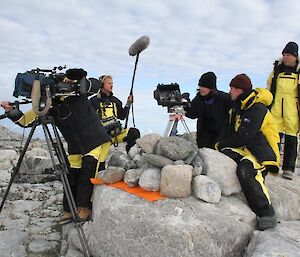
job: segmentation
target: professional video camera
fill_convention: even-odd
[[[157,101],[158,105],[160,105],[170,107],[177,105],[182,105],[181,99],[182,99],[179,86],[177,83],[173,83],[169,84],[158,84],[157,88],[158,89],[154,90],[154,97]]]
[[[36,79],[40,81],[40,91],[42,97],[46,95],[46,89],[49,89],[50,95],[52,97],[60,96],[79,95],[85,95],[89,92],[91,94],[96,93],[100,87],[100,83],[95,79],[87,79],[84,77],[88,74],[82,69],[70,69],[65,72],[67,73],[57,73],[57,70],[61,71],[67,67],[58,66],[51,69],[33,69],[24,73],[18,73],[15,80],[15,88],[13,94],[13,96],[17,97],[22,96],[22,97],[31,98],[33,83]]]
[[[189,93],[185,93],[181,94],[180,91],[179,85],[176,83],[172,83],[170,84],[158,84],[157,88],[154,92],[154,97],[157,101],[158,105],[167,106],[168,108],[168,112],[184,112],[183,107],[183,106],[187,106],[190,105]],[[176,111],[173,110],[176,109]]]

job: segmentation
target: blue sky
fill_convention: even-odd
[[[104,74],[111,74],[114,79],[114,94],[125,102],[130,89],[135,57],[129,56],[128,49],[135,40],[144,34],[150,38],[150,45],[140,55],[136,73],[134,91],[135,101],[134,105],[136,125],[144,134],[152,132],[163,134],[168,121],[167,108],[158,106],[152,95],[158,83],[167,83],[178,82],[182,92],[190,92],[192,99],[195,95],[198,80],[202,73],[212,71],[216,72],[218,89],[228,92],[228,84],[236,74],[245,73],[250,76],[255,87],[265,87],[265,82],[271,70],[274,59],[280,57],[282,49],[288,41],[300,42],[299,16],[300,0],[251,0],[225,0],[175,0],[146,0],[142,1],[134,0],[84,0],[45,1],[33,0],[1,0],[0,19],[1,38],[0,43],[0,71],[1,99],[16,100],[12,96],[16,74],[34,68],[48,68],[66,64],[68,68],[79,67],[86,69],[90,77],[98,77]],[[0,124],[18,130],[8,120],[1,120]],[[186,119],[191,130],[195,130],[195,122]]]

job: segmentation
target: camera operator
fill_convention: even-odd
[[[202,75],[199,80],[198,86],[199,86],[198,92],[194,98],[189,106],[185,106],[184,108],[186,112],[186,117],[193,119],[197,119],[197,144],[199,148],[206,147],[214,149],[214,145],[216,141],[224,123],[228,116],[228,113],[231,107],[230,95],[221,91],[217,90],[216,83],[216,75],[212,72],[207,72]]]
[[[112,140],[110,145],[103,150],[108,152],[111,145],[113,144],[117,146],[119,142],[127,141],[126,150],[128,152],[130,148],[135,144],[135,140],[140,137],[140,133],[138,129],[134,128],[124,129],[118,119],[122,120],[126,119],[129,113],[129,109],[133,102],[133,96],[131,95],[128,96],[126,105],[123,108],[122,102],[118,98],[113,95],[113,79],[111,75],[104,75],[99,78],[100,84],[100,89],[96,96],[93,96],[90,101],[100,119],[102,124],[106,129],[107,133],[111,136]],[[99,170],[105,169],[105,159],[100,164]]]
[[[94,177],[96,172],[98,161],[106,158],[105,153],[103,149],[106,142],[110,142],[110,137],[106,132],[87,97],[84,95],[78,95],[74,96],[66,96],[56,97],[52,99],[52,105],[47,114],[53,117],[55,124],[61,132],[68,145],[68,151],[69,171],[68,178],[78,211],[79,218],[82,220],[88,220],[90,213],[91,199],[93,188],[90,178]],[[10,119],[17,124],[23,127],[30,127],[38,116],[33,110],[24,113],[15,107],[10,105],[8,101],[2,101],[1,105]],[[86,76],[86,72],[81,69],[71,69],[66,72],[66,82],[71,82],[78,81]],[[72,215],[65,195],[64,194],[63,205],[65,211],[62,222],[66,222],[71,221]]]

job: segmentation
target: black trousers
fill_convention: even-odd
[[[262,176],[260,181],[257,177],[258,171],[254,167],[251,161],[245,159],[241,159],[244,157],[231,150],[227,149],[222,152],[234,160],[238,164],[237,171],[237,175],[242,188],[244,194],[251,209],[256,215],[260,217],[267,216],[271,216],[275,215],[274,210],[266,195],[263,190],[265,176],[268,175],[263,171]]]
[[[294,172],[295,168],[295,165],[297,157],[297,152],[298,140],[296,136],[284,135],[285,139],[284,148],[283,162],[282,166],[282,170],[289,170],[293,172]],[[280,137],[282,140],[283,134],[280,133]]]
[[[95,175],[97,165],[97,161],[94,157],[90,156],[84,156],[82,159],[82,167],[78,169],[74,168],[69,168],[69,174],[67,175],[73,196],[75,201],[76,207],[84,207],[91,208],[91,198],[93,190],[93,185],[90,180],[91,177],[92,179]],[[70,210],[65,192],[64,191],[63,203],[64,211],[69,212]]]
[[[196,138],[198,148],[206,147],[208,148],[215,149],[214,144],[215,146],[217,135],[206,128],[204,126],[201,132],[202,133],[198,133],[197,131],[197,140]]]

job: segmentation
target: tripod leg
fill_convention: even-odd
[[[17,164],[13,169],[13,171],[5,193],[4,194],[0,207],[0,214],[2,210],[5,202],[9,193],[9,191],[15,178],[15,177],[18,173],[20,169],[20,167],[24,157],[27,150],[32,137],[36,128],[38,124],[38,120],[37,118],[34,122],[28,137],[22,150],[18,160]]]
[[[177,128],[178,122],[177,120],[169,120],[167,127],[164,134],[164,137],[175,136],[176,136],[177,132]]]
[[[45,124],[43,127],[48,147],[50,147],[49,150],[51,153],[50,141],[54,149],[62,170],[61,173],[61,178],[64,190],[65,190],[65,195],[71,211],[73,219],[74,224],[80,241],[83,249],[84,255],[87,257],[91,257],[90,250],[82,225],[79,218],[75,202],[69,182],[67,177],[68,169],[67,156],[64,150],[63,145],[60,139],[58,131],[53,122],[52,127],[54,133],[55,143],[48,128]],[[54,157],[53,160],[54,162]]]
[[[183,126],[188,134],[189,132],[190,134],[190,131],[185,121],[185,120],[182,119],[181,121]]]

